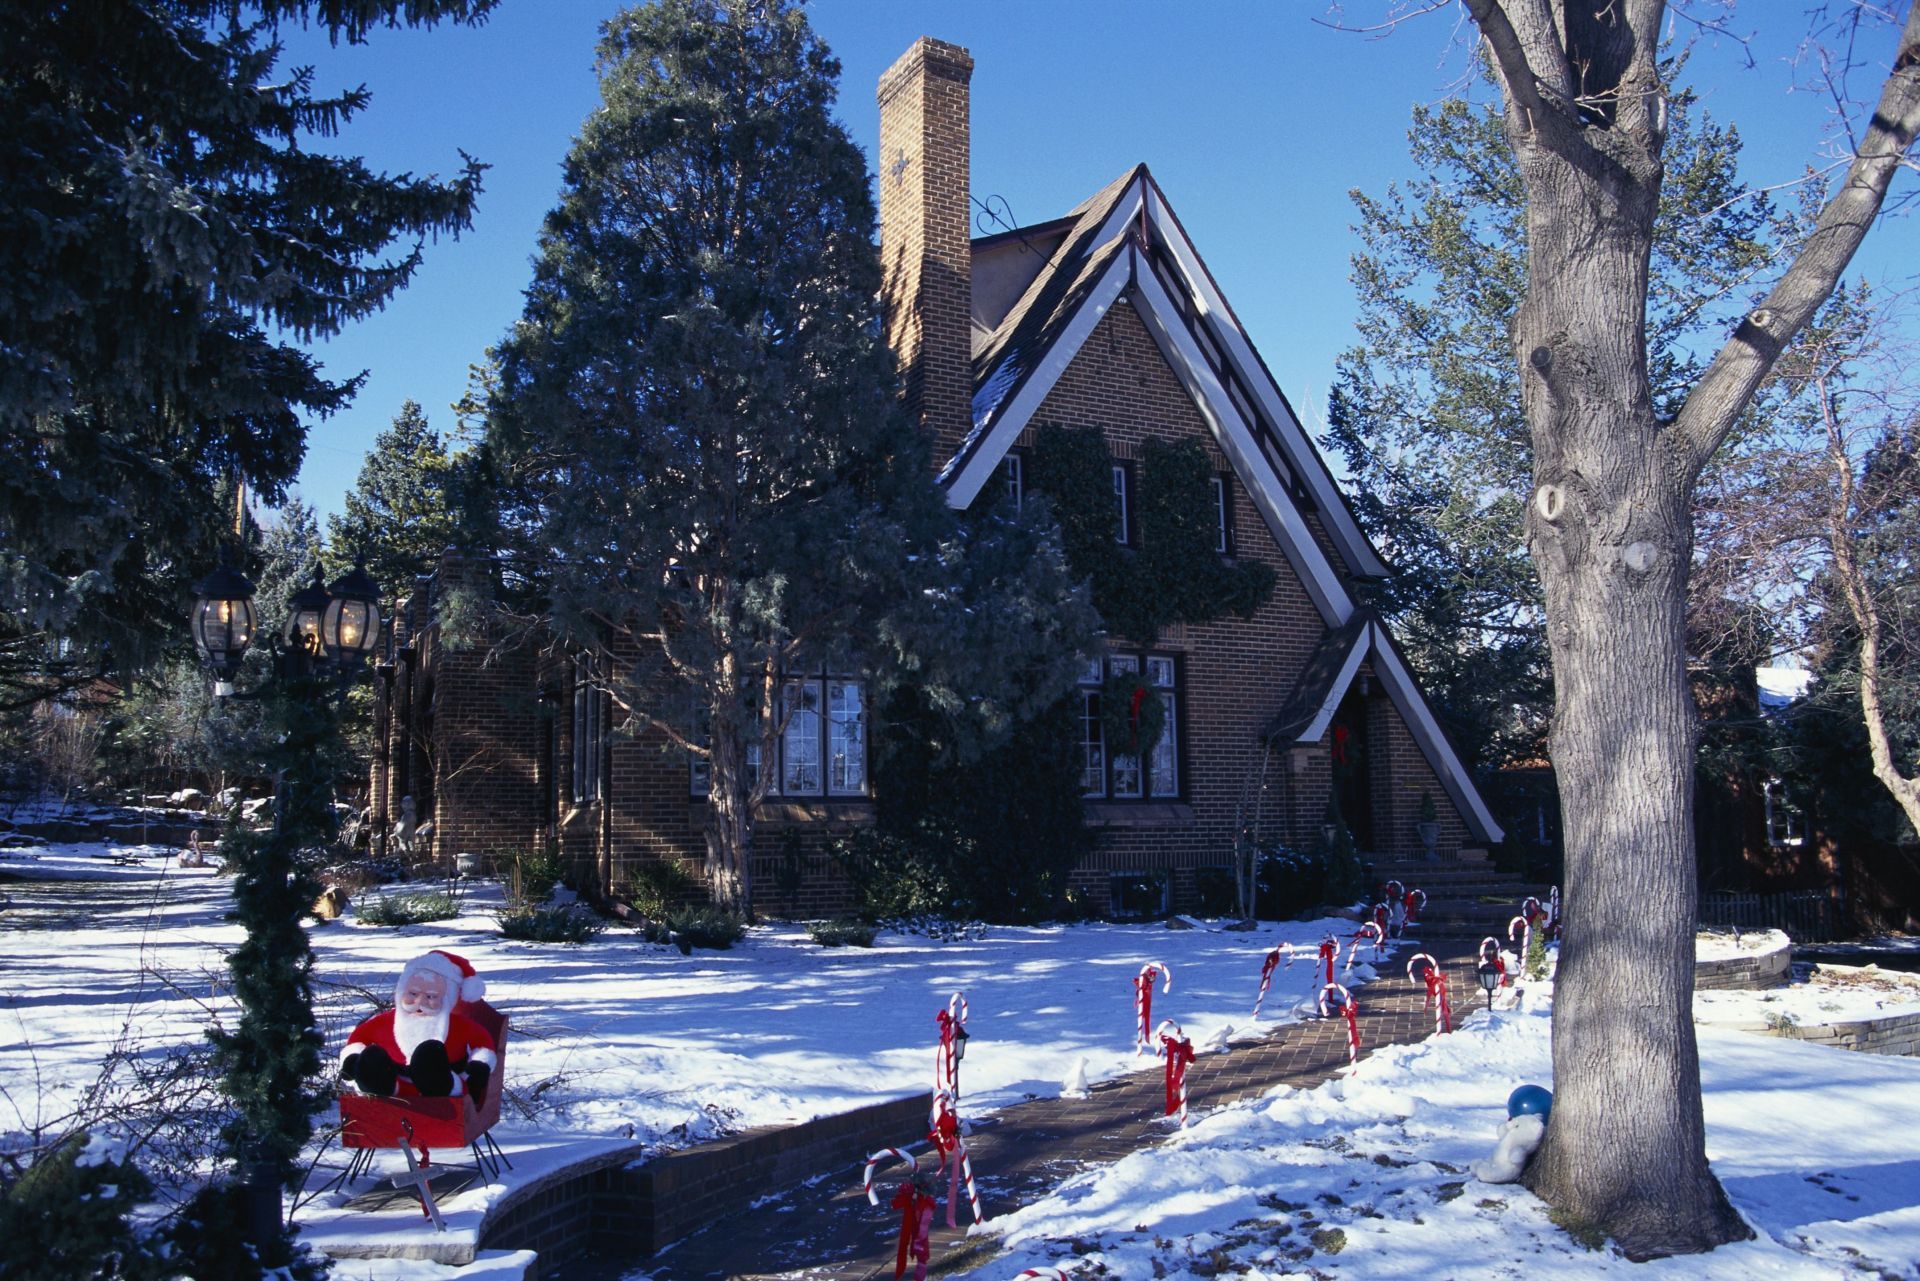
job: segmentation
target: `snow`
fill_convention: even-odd
[[[1285,1089],[1210,1113],[1160,1146],[1070,1178],[1049,1197],[990,1222],[1009,1252],[960,1276],[989,1281],[1028,1267],[1055,1265],[1127,1281],[1174,1277],[1429,1279],[1460,1274],[1457,1263],[1474,1259],[1473,1276],[1804,1281],[1920,1274],[1920,1168],[1910,1137],[1920,1122],[1920,1061],[1862,1054],[1709,1027],[1699,1029],[1709,1159],[1757,1238],[1704,1254],[1633,1265],[1606,1246],[1589,1251],[1552,1223],[1543,1204],[1519,1188],[1477,1182],[1468,1168],[1494,1151],[1508,1093],[1521,1082],[1552,1084],[1549,1039],[1550,984],[1533,984],[1520,1011],[1470,1014],[1453,1035],[1374,1053],[1353,1073],[1310,1091]]]
[[[1768,709],[1783,708],[1805,696],[1810,684],[1812,674],[1804,669],[1775,666],[1763,666],[1755,669],[1761,705]]]
[[[1575,1244],[1522,1188],[1475,1183],[1467,1169],[1493,1152],[1508,1092],[1522,1081],[1550,1085],[1550,983],[1530,983],[1515,1009],[1466,1013],[1455,1035],[1373,1053],[1352,1073],[1309,1091],[1286,1089],[1208,1113],[1158,1146],[1068,1179],[1046,1199],[988,1223],[1007,1252],[963,1274],[989,1281],[1052,1262],[1125,1280],[1185,1276],[1424,1278],[1453,1275],[1471,1258],[1474,1276],[1713,1278],[1742,1281],[1920,1275],[1920,1064],[1737,1031],[1779,1010],[1800,1015],[1905,1008],[1914,981],[1905,975],[1822,966],[1775,993],[1703,992],[1697,1005],[1710,1156],[1730,1196],[1760,1235],[1708,1255],[1640,1265]],[[329,1053],[412,955],[441,946],[471,959],[514,1022],[505,1075],[517,1099],[495,1131],[521,1179],[565,1163],[806,1118],[929,1088],[936,1013],[963,990],[971,1010],[963,1083],[972,1113],[1136,1069],[1132,979],[1148,960],[1172,968],[1173,991],[1154,993],[1153,1020],[1175,1017],[1198,1046],[1248,1035],[1313,1008],[1312,947],[1327,928],[1346,941],[1351,921],[1271,924],[1253,932],[1110,925],[1000,929],[950,943],[886,933],[873,950],[816,948],[798,925],[758,928],[733,952],[680,954],[615,930],[580,948],[508,942],[493,925],[498,887],[469,887],[457,919],[394,930],[340,922],[311,930]],[[54,846],[0,851],[0,870],[89,879],[88,885],[14,882],[0,922],[0,1142],[70,1107],[98,1074],[102,1046],[117,1042],[135,1056],[198,1043],[209,1014],[230,1010],[220,957],[240,936],[224,919],[230,882],[149,847]],[[511,1281],[527,1271],[526,1255],[491,1254],[461,1270],[423,1260],[348,1260],[335,1275],[372,1281]],[[1257,1030],[1249,1018],[1264,954],[1284,940],[1310,953],[1276,975]],[[454,1232],[473,1232],[501,1184],[450,1196],[443,1206]],[[301,1213],[317,1241],[348,1231],[331,1194]],[[392,1228],[419,1238],[417,1219]]]
[[[1716,931],[1699,933],[1695,940],[1696,959],[1702,961],[1727,960],[1773,952],[1791,943],[1785,932],[1775,929],[1737,933]]]

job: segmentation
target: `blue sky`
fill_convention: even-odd
[[[1004,199],[1019,224],[1055,218],[1135,163],[1147,162],[1297,411],[1317,431],[1337,354],[1353,340],[1351,188],[1377,192],[1412,173],[1404,145],[1411,106],[1440,99],[1461,82],[1469,61],[1453,11],[1426,16],[1383,38],[1329,29],[1323,0],[1220,0],[1178,5],[1135,0],[813,0],[811,21],[843,63],[839,117],[870,156],[878,128],[873,89],[879,75],[919,34],[934,35],[973,51],[973,194]],[[416,281],[384,311],[313,350],[334,378],[368,373],[353,407],[313,426],[298,492],[323,513],[337,511],[373,438],[411,397],[446,434],[469,368],[518,316],[540,220],[557,199],[560,161],[598,98],[593,63],[598,24],[618,7],[607,0],[506,0],[485,27],[377,33],[365,47],[335,49],[311,33],[290,33],[284,65],[314,65],[320,90],[366,84],[372,107],[328,144],[390,172],[452,173],[461,147],[492,166],[471,232],[430,246]],[[1752,45],[1753,68],[1734,41],[1706,41],[1696,51],[1688,78],[1716,116],[1741,122],[1751,183],[1790,182],[1819,152],[1829,113],[1817,95],[1794,91],[1784,56],[1805,27],[1800,4],[1749,1],[1735,18],[1740,30],[1769,27]],[[1913,254],[1915,229],[1909,219],[1878,228],[1857,268],[1880,279]],[[1389,6],[1363,0],[1345,6],[1354,23]]]

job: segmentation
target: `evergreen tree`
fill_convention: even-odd
[[[294,495],[277,511],[277,519],[259,534],[254,561],[258,567],[254,577],[256,614],[263,626],[280,626],[288,616],[288,603],[293,594],[310,585],[314,565],[319,562],[324,550],[315,509],[302,499]]]
[[[453,539],[456,521],[450,491],[451,460],[439,433],[432,428],[417,402],[406,400],[390,428],[378,434],[364,462],[353,490],[345,496],[343,513],[329,517],[329,543],[341,559],[363,559],[365,568],[393,601],[409,595],[416,576],[431,572]]]
[[[632,733],[650,730],[709,766],[705,832],[709,890],[723,907],[752,911],[747,855],[771,770],[749,772],[749,752],[771,763],[786,714],[785,679],[807,672],[863,673],[871,681],[869,707],[884,706],[887,687],[910,674],[938,708],[1001,707],[981,723],[1017,720],[1021,704],[1051,702],[1071,679],[1071,647],[1054,644],[1063,622],[1038,615],[1034,636],[1012,638],[1031,656],[986,668],[987,686],[940,689],[937,671],[982,674],[944,641],[969,634],[993,640],[958,604],[988,579],[964,583],[968,548],[933,481],[926,445],[900,409],[893,357],[880,340],[875,214],[864,157],[831,115],[838,67],[792,0],[665,0],[610,19],[599,47],[603,107],[589,118],[566,163],[562,204],[548,216],[523,319],[500,347],[483,458],[500,484],[499,517],[513,583],[568,643],[596,657]],[[1049,569],[1017,566],[1037,601]],[[949,653],[944,667],[926,660],[930,644]]]
[[[279,22],[317,23],[335,40],[361,41],[373,27],[480,21],[493,0],[78,0],[69,4],[0,4],[0,249],[0,491],[0,676],[25,694],[45,688],[57,653],[77,680],[105,663],[132,670],[180,625],[189,584],[210,565],[230,507],[216,501],[216,483],[236,474],[271,502],[296,472],[303,450],[303,414],[327,414],[348,402],[359,380],[330,380],[292,340],[325,337],[386,304],[421,262],[420,238],[464,229],[479,192],[480,165],[468,159],[452,180],[374,174],[359,159],[309,150],[303,139],[336,133],[369,104],[365,90],[319,94],[308,68],[276,73]]]
[[[1527,284],[1525,191],[1496,104],[1451,100],[1414,109],[1408,149],[1421,178],[1378,197],[1353,192],[1364,249],[1353,259],[1361,340],[1339,360],[1323,445],[1345,464],[1359,521],[1394,566],[1394,576],[1363,590],[1389,621],[1454,739],[1482,767],[1541,756],[1552,700],[1540,584],[1521,533],[1534,456],[1508,336]],[[1700,368],[1698,351],[1743,306],[1742,282],[1769,260],[1780,224],[1763,197],[1737,200],[1738,131],[1713,121],[1683,94],[1669,108],[1667,171],[1654,232],[1648,312],[1648,368],[1659,413],[1671,414]],[[1694,610],[1704,631],[1725,615],[1712,592],[1701,591]],[[1725,542],[1704,538],[1710,556]],[[1717,566],[1702,582],[1722,582]]]

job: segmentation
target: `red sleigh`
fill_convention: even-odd
[[[483,1096],[478,1100],[467,1094],[449,1097],[378,1096],[344,1092],[339,1096],[342,1146],[356,1151],[340,1179],[348,1185],[369,1171],[377,1150],[399,1148],[407,1159],[410,1174],[393,1178],[395,1186],[414,1185],[420,1194],[423,1210],[438,1228],[443,1226],[427,1182],[432,1149],[468,1149],[474,1157],[476,1171],[496,1179],[502,1167],[513,1168],[488,1132],[499,1118],[505,1076],[508,1018],[483,1000],[456,1004],[455,1012],[475,1021],[492,1036],[497,1060]]]

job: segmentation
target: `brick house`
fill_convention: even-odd
[[[1352,585],[1387,570],[1146,167],[1126,172],[1064,217],[998,235],[970,238],[969,53],[923,37],[880,79],[880,214],[889,340],[900,356],[910,408],[933,440],[941,482],[955,508],[1022,492],[1024,456],[1041,424],[1100,430],[1113,456],[1117,541],[1126,542],[1133,464],[1148,438],[1198,440],[1211,460],[1218,553],[1269,564],[1277,587],[1253,616],[1170,628],[1152,648],[1119,647],[1086,665],[1081,749],[1086,811],[1097,844],[1073,881],[1096,901],[1114,902],[1162,885],[1175,905],[1192,900],[1197,869],[1227,865],[1240,826],[1283,844],[1316,842],[1333,793],[1361,848],[1385,857],[1416,855],[1423,795],[1438,811],[1442,856],[1502,835],[1386,628],[1357,602]],[[454,652],[442,642],[432,608],[437,590],[470,567],[450,556],[396,619],[377,725],[373,797],[376,824],[398,813],[399,797],[413,793],[438,855],[553,841],[610,885],[635,860],[702,858],[700,774],[646,737],[609,736],[608,704],[583,664],[533,653]],[[799,702],[772,768],[777,791],[760,812],[752,878],[761,909],[807,915],[834,909],[841,890],[824,838],[869,819],[863,692],[858,683],[810,672],[788,687]],[[1098,685],[1122,669],[1146,676],[1168,711],[1163,739],[1144,762],[1106,749],[1098,715]]]

